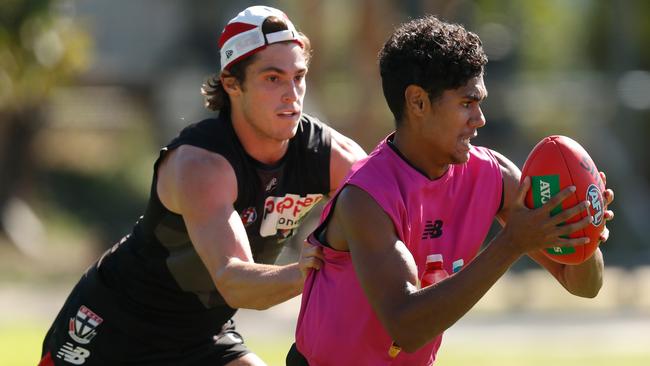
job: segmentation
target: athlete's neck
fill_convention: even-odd
[[[282,140],[274,139],[265,134],[250,123],[242,116],[235,113],[231,113],[231,120],[234,131],[247,154],[254,159],[264,164],[273,165],[282,159],[287,151],[289,144],[289,140]]]
[[[445,174],[449,167],[449,163],[443,163],[437,162],[435,157],[428,147],[425,141],[423,141],[415,134],[411,133],[405,129],[398,129],[395,133],[393,137],[392,143],[407,160],[412,165],[425,174],[429,179],[434,180]]]

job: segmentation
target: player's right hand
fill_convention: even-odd
[[[578,221],[568,224],[562,224],[589,207],[589,201],[583,201],[551,217],[551,211],[576,192],[575,187],[571,186],[562,190],[542,206],[535,209],[530,209],[525,206],[525,197],[531,185],[530,177],[526,177],[520,186],[507,223],[501,234],[505,236],[506,241],[516,250],[523,254],[545,248],[557,246],[563,247],[587,244],[589,241],[589,237],[568,238],[569,234],[582,229],[590,224],[591,219],[590,214]]]
[[[322,266],[324,262],[324,257],[322,251],[322,247],[315,245],[313,245],[306,240],[304,240],[300,256],[298,263],[303,279],[304,280],[312,269],[319,270]]]

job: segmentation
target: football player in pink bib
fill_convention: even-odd
[[[355,164],[342,187],[326,207],[320,225],[309,237],[310,244],[323,249],[323,265],[309,274],[305,283],[295,342],[287,357],[287,365],[336,366],[379,365],[432,365],[441,342],[442,333],[471,309],[520,256],[528,255],[549,271],[572,295],[594,298],[602,285],[603,259],[600,250],[582,264],[570,266],[553,262],[540,254],[540,249],[552,246],[573,246],[586,243],[588,238],[563,238],[569,234],[590,224],[589,216],[575,223],[559,226],[562,222],[588,208],[586,200],[552,217],[549,212],[567,197],[575,187],[566,188],[538,209],[527,209],[523,200],[530,186],[529,178],[519,185],[521,172],[510,160],[490,149],[471,145],[470,141],[486,123],[480,104],[488,96],[482,75],[487,59],[478,36],[455,24],[445,23],[430,15],[401,25],[390,37],[378,55],[384,95],[396,121],[396,131],[383,140],[367,158]],[[450,276],[426,288],[417,287],[428,257],[443,261],[443,267]],[[504,227],[484,250],[479,250],[495,217]],[[613,191],[604,193],[608,204],[613,200]],[[600,239],[604,241],[609,235],[605,229]],[[605,216],[610,220],[614,213],[606,211]]]

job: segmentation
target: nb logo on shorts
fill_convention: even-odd
[[[86,359],[90,356],[90,352],[86,349],[79,346],[74,346],[71,342],[66,342],[62,347],[57,353],[56,357],[66,362],[76,365],[81,365],[85,363]]]
[[[238,344],[243,344],[244,342],[240,335],[236,333],[231,332],[227,332],[222,334],[214,336],[213,339],[217,344],[227,344],[231,345]]]
[[[440,237],[442,234],[442,229],[443,221],[441,220],[435,220],[435,222],[431,221],[432,220],[427,220],[425,226],[421,239],[423,240],[430,239],[434,239]]]

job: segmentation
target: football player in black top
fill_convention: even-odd
[[[155,163],[150,198],[145,212],[132,231],[88,269],[70,295],[45,338],[41,365],[264,365],[263,361],[246,348],[231,319],[237,308],[264,309],[300,294],[308,270],[320,268],[321,253],[316,247],[306,244],[297,263],[281,266],[274,264],[283,244],[314,205],[336,190],[352,164],[367,155],[358,145],[315,118],[302,113],[310,48],[308,38],[296,30],[284,13],[269,7],[255,6],[246,9],[228,23],[220,37],[221,73],[204,84],[207,108],[220,111],[217,118],[204,120],[186,128],[162,150]]]

